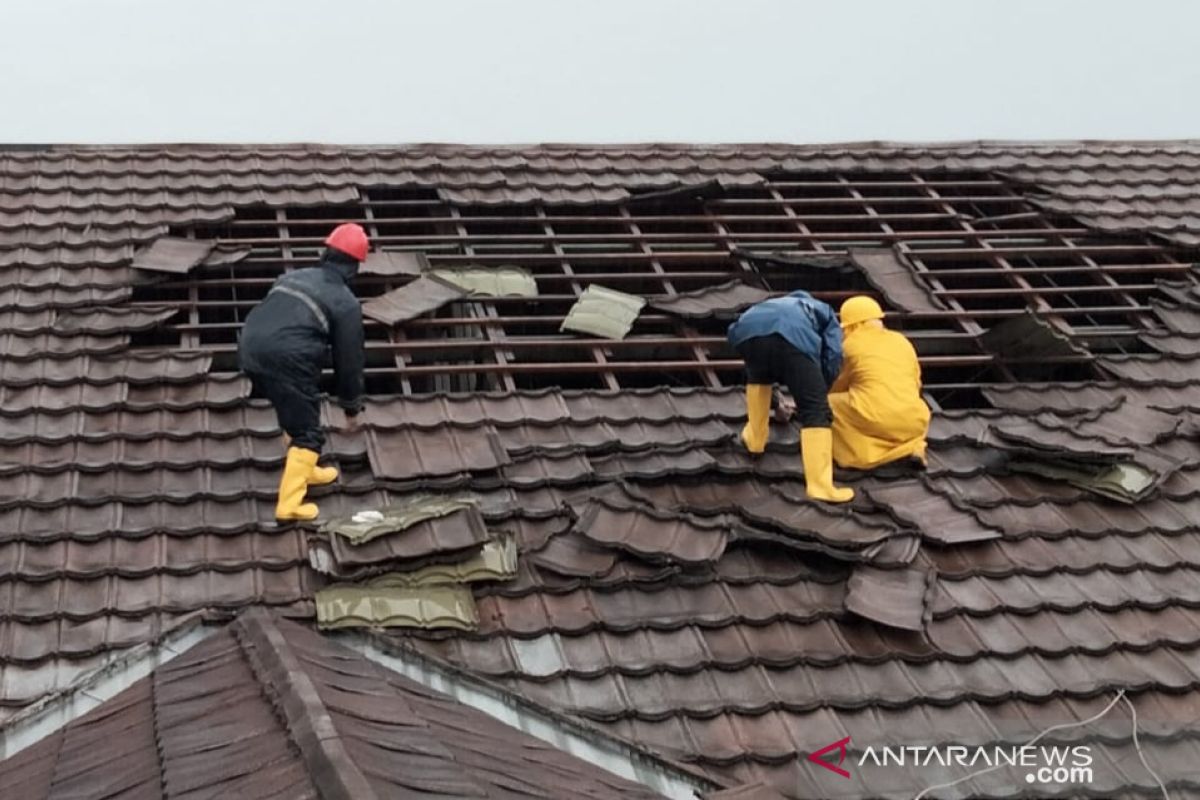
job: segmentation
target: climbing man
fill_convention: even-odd
[[[833,459],[841,467],[868,470],[889,462],[912,456],[924,465],[927,433],[932,413],[921,397],[921,372],[916,353],[911,343],[902,334],[884,328],[882,308],[874,299],[862,295],[849,298],[841,305],[840,316],[844,342],[844,365],[831,390],[829,402],[833,412]]]
[[[317,505],[303,502],[308,486],[329,484],[338,477],[337,469],[316,465],[325,440],[320,421],[319,377],[327,353],[331,351],[339,402],[352,426],[363,405],[364,332],[360,305],[349,285],[368,253],[368,238],[360,224],[348,223],[337,226],[324,242],[326,246],[316,266],[295,270],[277,279],[262,302],[247,315],[238,345],[239,367],[250,377],[256,394],[267,397],[273,405],[288,446],[286,462],[279,489],[275,515],[278,520],[312,520],[319,514]]]
[[[842,356],[842,333],[833,309],[804,291],[796,291],[784,297],[764,301],[749,308],[728,328],[728,341],[745,360],[747,421],[742,433],[742,441],[751,453],[763,453],[769,433],[769,417],[773,384],[778,382],[787,386],[793,397],[801,426],[801,450],[808,497],[835,503],[849,502],[854,496],[853,489],[833,486],[831,411],[827,396],[829,386],[839,373]]]

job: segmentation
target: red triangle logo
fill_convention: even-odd
[[[807,755],[808,760],[835,773],[847,779],[851,777],[850,772],[840,766],[846,758],[847,747],[852,738],[848,736]],[[822,757],[834,750],[839,750],[839,756],[836,764]]]

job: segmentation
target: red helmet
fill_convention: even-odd
[[[326,239],[324,243],[329,247],[345,253],[360,262],[366,259],[369,246],[368,237],[361,225],[354,223],[345,223],[336,227]]]

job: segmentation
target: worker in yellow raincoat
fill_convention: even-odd
[[[843,335],[843,366],[830,391],[829,401],[833,416],[833,460],[839,467],[866,470],[907,457],[925,461],[926,440],[931,414],[921,395],[921,373],[916,353],[911,343],[902,334],[884,328],[882,309],[873,298],[855,295],[844,302],[839,314]]]

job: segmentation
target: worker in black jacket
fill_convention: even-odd
[[[352,425],[363,404],[364,333],[360,303],[349,287],[368,251],[368,239],[361,225],[349,223],[337,226],[325,241],[326,247],[317,266],[287,272],[276,281],[263,301],[248,314],[240,339],[238,354],[241,369],[251,378],[256,394],[269,398],[288,441],[287,459],[279,490],[275,517],[280,520],[312,520],[320,513],[316,504],[304,502],[307,486],[328,484],[338,477],[337,469],[316,465],[325,439],[320,422],[319,378],[324,357],[331,349],[339,403]]]

